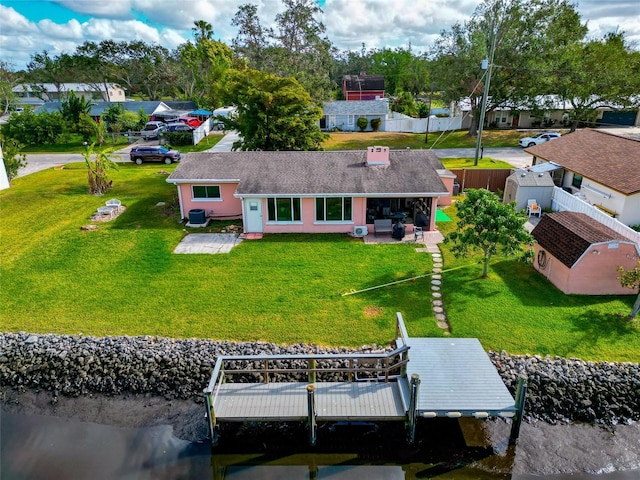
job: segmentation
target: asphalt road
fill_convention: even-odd
[[[27,154],[27,166],[19,171],[18,177],[23,176],[60,165],[77,162],[85,162],[81,154]],[[502,160],[509,163],[515,167],[522,168],[531,164],[532,156],[526,153],[519,147],[507,147],[503,148],[484,148],[484,155],[498,160]],[[460,158],[473,158],[475,154],[475,149],[471,148],[455,148],[451,149],[434,149],[434,151],[439,158],[455,157]],[[226,135],[211,151],[230,151],[232,144],[237,138],[233,132]],[[121,159],[116,161],[129,162],[129,158],[128,149],[126,148],[114,153]]]

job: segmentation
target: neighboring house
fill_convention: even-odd
[[[189,219],[192,210],[202,211],[209,217],[227,217],[242,216],[244,233],[353,233],[356,227],[374,223],[374,219],[389,217],[396,213],[405,213],[410,217],[424,219],[425,230],[435,230],[435,209],[444,201],[450,204],[454,178],[442,166],[441,162],[433,152],[425,150],[408,150],[390,151],[388,147],[369,147],[366,151],[240,152],[188,153],[166,181],[177,185],[181,217]]]
[[[86,99],[90,100],[120,102],[126,101],[124,89],[115,83],[64,83],[57,85],[53,83],[41,83],[37,84],[22,84],[14,87],[13,91],[17,97],[32,98],[39,98],[46,102],[59,101],[63,99],[69,92],[74,91],[77,96]]]
[[[622,287],[619,282],[617,269],[620,265],[627,270],[634,269],[640,257],[640,246],[589,216],[581,213],[564,211],[545,214],[531,233],[537,242],[534,246],[534,268],[542,274],[559,289],[566,294],[603,295],[614,295],[637,294],[633,289]]]
[[[572,193],[578,195],[589,203],[615,218],[624,224],[629,226],[640,225],[640,141],[615,135],[598,130],[584,129],[565,135],[557,139],[524,150],[534,156],[532,171],[546,166],[537,167],[543,162],[552,162],[558,167],[553,174],[555,184]]]
[[[364,72],[359,75],[344,75],[342,81],[342,90],[345,101],[378,100],[384,98],[385,93],[384,86],[384,75],[368,75]]]
[[[568,124],[568,117],[573,108],[571,102],[556,95],[536,96],[535,101],[538,108],[536,112],[527,107],[515,104],[501,106],[486,112],[485,120],[487,125],[491,125],[500,128],[558,128]],[[596,112],[596,121],[599,125],[608,126],[618,125],[625,126],[631,126],[640,125],[640,110],[636,108],[632,110],[623,110],[619,107],[614,105],[596,103],[593,108]]]
[[[168,105],[161,101],[138,101],[116,102],[107,102],[97,101],[92,103],[89,114],[94,120],[99,121],[102,113],[114,104],[119,103],[128,111],[138,113],[142,110],[145,114],[150,116],[151,121],[155,120],[164,121],[164,116],[168,113],[175,113]],[[53,102],[48,102],[35,110],[36,113],[46,111],[50,112],[55,111],[61,111],[62,105],[58,100]]]
[[[536,200],[536,204],[543,209],[551,207],[553,192],[555,185],[552,178],[548,172],[534,172],[523,169],[518,169],[506,179],[504,190],[503,202],[507,203],[515,201],[517,210],[527,209],[528,200],[532,199]]]
[[[370,121],[375,118],[381,119],[381,124],[378,130],[385,131],[385,123],[389,110],[389,105],[387,100],[373,100],[371,101],[341,101],[325,102],[323,108],[323,116],[320,120],[320,129],[329,131],[336,129],[343,131],[360,131],[356,121],[361,117],[366,118],[369,122],[366,130],[371,131]]]

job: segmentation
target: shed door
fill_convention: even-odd
[[[245,229],[247,233],[262,233],[263,231],[262,199],[257,199],[254,198],[250,199],[245,199]]]

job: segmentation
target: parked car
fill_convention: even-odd
[[[538,144],[543,143],[547,141],[561,137],[561,134],[556,132],[542,132],[538,134],[530,137],[526,137],[519,140],[519,145],[522,147],[531,147]]]
[[[137,147],[133,147],[130,152],[130,160],[141,166],[143,162],[162,161],[167,164],[171,164],[173,162],[178,162],[181,158],[180,152],[161,146],[139,146]]]
[[[193,127],[181,122],[176,122],[174,123],[170,123],[166,125],[166,131],[171,132],[178,131],[191,132],[195,129]]]
[[[142,138],[146,140],[158,138],[159,134],[165,129],[165,123],[157,121],[152,121],[146,123],[144,128],[140,132]]]
[[[188,125],[195,128],[199,127],[203,122],[198,119],[194,117],[181,117],[180,116],[179,121]]]

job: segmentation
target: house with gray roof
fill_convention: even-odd
[[[416,218],[419,213],[424,220],[425,230],[435,230],[435,212],[441,198],[450,200],[453,182],[434,153],[426,150],[408,150],[390,151],[388,147],[375,146],[364,151],[208,152],[188,153],[166,181],[177,186],[182,218],[190,218],[193,211],[215,218],[242,217],[244,233],[353,233],[381,218]]]
[[[336,129],[342,131],[359,131],[357,124],[358,118],[362,117],[368,120],[367,130],[372,131],[370,121],[375,118],[380,119],[381,123],[378,131],[385,131],[385,123],[389,110],[389,105],[387,100],[354,100],[350,101],[341,101],[325,102],[323,106],[323,116],[320,121],[320,129],[330,131]]]
[[[92,103],[89,114],[94,120],[98,121],[105,110],[106,110],[112,105],[117,104],[121,104],[125,110],[137,113],[141,110],[147,115],[151,116],[150,120],[155,120],[156,115],[162,117],[163,115],[174,111],[162,101],[139,101],[111,102],[97,101]],[[47,102],[35,110],[35,113],[47,111],[47,112],[62,111],[62,105],[60,101],[54,101],[52,102]]]

